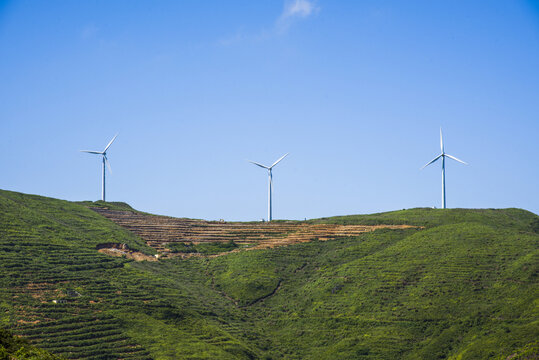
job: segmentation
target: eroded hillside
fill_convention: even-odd
[[[315,224],[293,221],[285,221],[266,223],[258,223],[224,222],[197,220],[144,214],[135,211],[110,209],[105,207],[91,207],[91,209],[134,233],[144,240],[146,244],[164,255],[171,255],[171,250],[175,243],[191,243],[195,244],[208,243],[220,243],[233,242],[248,250],[271,248],[277,246],[283,246],[316,240],[324,241],[341,237],[353,237],[364,233],[382,229],[406,229],[415,227],[408,225],[369,225]]]

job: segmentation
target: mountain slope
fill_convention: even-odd
[[[537,358],[539,354],[539,294],[537,277],[539,260],[539,216],[519,209],[452,210],[416,209],[377,214],[309,220],[313,223],[418,225],[425,228],[382,229],[352,237],[310,242],[261,250],[243,251],[222,256],[137,262],[121,257],[109,257],[96,251],[96,246],[103,243],[125,243],[131,248],[150,254],[155,253],[138,237],[80,204],[0,190],[0,326],[8,327],[42,348],[69,358],[112,359],[116,358],[159,359],[201,358],[380,359],[428,359]]]

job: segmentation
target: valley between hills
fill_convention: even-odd
[[[431,359],[539,359],[539,215],[520,209],[413,209],[367,215],[342,216],[302,221],[276,221],[269,223],[216,222],[165,217],[140,212],[123,203],[73,202],[0,190],[0,330],[0,359]]]

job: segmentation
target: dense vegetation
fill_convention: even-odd
[[[227,242],[212,242],[195,244],[191,242],[185,243],[182,242],[170,243],[165,246],[173,253],[196,253],[208,255],[221,253],[231,251],[239,247],[233,240],[231,240]]]
[[[425,226],[421,229],[386,230],[325,242],[317,241],[273,249],[242,251],[224,256],[182,260],[178,258],[152,262],[138,262],[99,254],[95,249],[100,243],[126,243],[129,247],[150,254],[154,253],[140,239],[87,208],[86,204],[0,191],[0,327],[9,328],[42,349],[70,358],[105,359],[145,359],[217,358],[222,359],[279,358],[302,359],[440,359],[526,359],[539,358],[539,290],[537,277],[539,260],[539,216],[522,210],[413,209],[379,214],[318,219],[310,222],[330,222],[348,224],[407,224]],[[119,203],[111,205],[126,210],[128,205]],[[221,248],[207,249],[207,253],[221,252]]]
[[[60,358],[52,354],[41,349],[39,349],[29,344],[29,342],[25,339],[13,336],[10,332],[0,328],[0,360],[9,360],[13,359],[22,360],[60,360]]]

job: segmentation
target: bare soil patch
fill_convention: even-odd
[[[350,237],[380,229],[404,229],[417,227],[406,225],[349,225],[327,224],[309,224],[298,222],[291,222],[229,223],[221,221],[209,221],[142,214],[130,211],[122,211],[99,208],[91,208],[97,212],[141,237],[147,244],[157,250],[161,256],[186,258],[203,256],[208,257],[220,256],[240,251],[262,249],[284,246],[316,240],[325,241],[342,237]],[[180,242],[196,244],[218,242],[224,243],[230,241],[241,246],[237,249],[213,255],[203,255],[199,253],[173,253],[167,245]],[[138,260],[156,261],[155,257],[127,250],[120,246],[110,246],[97,249],[101,252],[115,256],[124,256]]]
[[[101,253],[112,256],[120,257],[124,257],[138,261],[157,261],[157,258],[155,256],[151,256],[146,254],[129,249],[126,244],[112,243],[108,243],[104,244],[96,245],[96,249]]]

